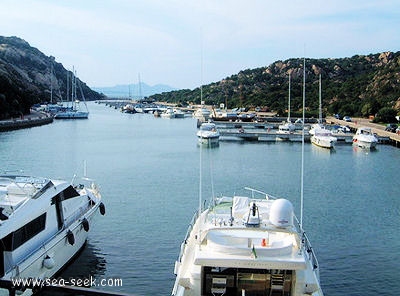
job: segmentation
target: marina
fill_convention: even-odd
[[[220,141],[236,139],[251,141],[272,142],[276,141],[279,128],[287,119],[282,117],[272,117],[261,113],[256,115],[260,120],[251,121],[249,122],[237,120],[217,120],[213,121],[217,128],[221,136]],[[332,129],[336,126],[345,126],[349,128],[350,132],[346,133],[334,133],[331,135],[337,138],[338,143],[347,143],[351,144],[353,136],[360,124],[371,127],[374,134],[376,134],[379,143],[392,145],[396,147],[400,147],[400,135],[385,131],[383,125],[371,123],[368,119],[358,119],[352,122],[345,122],[330,116],[326,118],[327,127]],[[293,142],[301,142],[301,123],[294,123],[293,126],[293,133],[289,133],[285,135],[285,140]],[[317,119],[313,118],[306,118],[305,123],[305,141],[310,142],[311,135],[307,133],[311,129],[312,125],[317,123]],[[115,101],[98,102],[117,110],[126,104],[127,100],[119,100]],[[191,117],[190,113],[194,110],[190,108],[183,108],[182,110],[187,113],[186,117]],[[204,121],[204,117],[201,117],[197,124],[198,128]],[[292,118],[292,121],[295,122],[299,118]]]
[[[182,241],[198,203],[199,153],[202,148],[204,163],[209,165],[203,167],[203,183],[212,185],[203,189],[204,200],[209,201],[211,196],[223,193],[245,194],[244,186],[265,190],[275,196],[288,198],[298,214],[300,206],[297,197],[299,193],[300,144],[296,142],[221,141],[215,150],[197,146],[197,120],[189,117],[179,120],[169,120],[146,114],[125,114],[104,105],[88,103],[91,111],[90,119],[83,121],[58,121],[38,127],[0,133],[0,163],[3,170],[14,171],[23,170],[27,174],[68,178],[83,171],[82,164],[86,159],[88,174],[98,182],[107,211],[106,215],[99,217],[90,231],[86,246],[80,256],[59,275],[66,278],[82,278],[90,275],[97,279],[121,278],[124,285],[117,287],[95,287],[106,292],[139,295],[170,295],[175,282],[174,267]],[[396,222],[399,210],[396,171],[400,164],[400,151],[390,145],[378,144],[375,150],[367,151],[351,145],[337,145],[332,151],[307,144],[305,148],[305,181],[304,190],[308,197],[304,200],[306,214],[303,223],[318,258],[321,284],[325,295],[362,295],[373,296],[382,292],[381,283],[385,282],[389,289],[383,294],[395,296],[400,288],[397,278],[400,240]],[[386,242],[384,253],[379,242]]]

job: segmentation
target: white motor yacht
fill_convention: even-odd
[[[278,125],[278,130],[276,133],[276,140],[280,141],[281,140],[288,140],[290,139],[290,135],[294,133],[295,129],[295,124],[294,124],[289,121],[279,126]]]
[[[266,193],[262,193],[263,199],[255,199],[254,194],[262,192],[247,188],[252,191],[250,196],[219,197],[215,199],[213,205],[201,213],[195,215],[189,227],[187,235],[181,245],[181,251],[175,266],[176,280],[171,294],[176,296],[199,295],[284,295],[299,296],[310,295],[319,296],[323,295],[320,285],[319,276],[319,266],[313,249],[306,235],[294,214],[291,202],[285,199],[275,199]]]
[[[199,119],[203,121],[207,121],[210,118],[211,114],[210,110],[204,107],[200,107],[202,108],[198,108],[193,114],[193,117]]]
[[[361,127],[357,129],[356,133],[353,137],[353,145],[363,148],[368,149],[375,148],[378,142],[377,138],[373,133],[370,127]]]
[[[312,135],[310,139],[311,143],[317,146],[330,149],[334,147],[335,143],[337,142],[337,138],[333,136],[332,135],[331,131],[325,128],[326,127],[322,127],[318,129],[313,129],[313,131]],[[310,133],[311,135],[311,131],[310,129]]]
[[[220,134],[216,127],[217,126],[213,123],[207,122],[206,123],[202,123],[197,134],[199,144],[202,144],[211,146],[215,146],[219,144],[219,140]]]
[[[172,119],[170,118],[175,118],[175,114],[172,108],[168,108],[163,112],[162,112],[160,116],[163,118]]]
[[[183,118],[185,117],[185,113],[180,109],[176,108],[173,109],[174,114],[174,118]]]
[[[99,212],[106,213],[98,188],[92,180],[84,178],[74,185],[66,181],[28,176],[12,176],[6,175],[0,177],[0,278],[5,281],[18,278],[25,279],[31,278],[44,279],[52,277],[66,265],[78,252],[84,246],[95,215]]]

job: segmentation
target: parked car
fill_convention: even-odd
[[[389,131],[395,133],[397,128],[398,128],[397,124],[391,123],[387,125],[385,129],[385,131]]]
[[[395,133],[396,131],[396,134],[400,135],[400,126],[396,129]]]
[[[350,117],[349,116],[345,116],[344,115],[343,120],[347,122],[351,122],[352,121]]]
[[[340,119],[340,114],[334,114],[335,119]]]

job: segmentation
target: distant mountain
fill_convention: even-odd
[[[67,99],[67,88],[70,88],[71,79],[69,79],[69,87],[67,87],[67,74],[71,78],[72,72],[64,68],[62,64],[55,61],[55,57],[47,56],[35,48],[30,46],[29,43],[17,37],[6,37],[0,36],[0,119],[8,118],[12,116],[18,116],[22,114],[28,114],[32,105],[36,103],[50,102],[51,98],[51,87],[53,90],[53,102],[55,102]],[[94,100],[101,99],[103,96],[92,90],[83,82],[78,77],[77,82],[81,88],[86,100]],[[81,98],[80,91],[78,87],[78,98]]]
[[[319,75],[322,75],[322,97],[324,112],[332,114],[336,113],[353,116],[365,116],[375,115],[381,111],[392,115],[400,112],[400,52],[384,52],[370,55],[357,55],[348,58],[306,59],[306,105],[308,116],[318,116],[318,105]],[[222,103],[226,104],[228,108],[241,107],[254,107],[259,106],[276,112],[281,115],[285,115],[288,103],[288,74],[291,73],[291,112],[294,117],[296,112],[301,115],[302,105],[303,79],[303,59],[295,58],[282,61],[277,61],[268,66],[254,69],[247,69],[217,82],[202,86],[202,98],[200,98],[200,88],[179,90],[158,95],[150,96],[153,100],[184,104],[191,103],[199,104],[201,100],[210,105],[218,106]]]
[[[156,94],[160,94],[164,92],[169,92],[177,89],[167,85],[159,84],[152,86],[145,83],[141,82],[139,88],[139,84],[119,85],[108,87],[93,87],[94,90],[105,95],[110,98],[129,98],[138,99]]]

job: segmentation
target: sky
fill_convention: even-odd
[[[80,79],[93,88],[136,83],[140,81],[150,85],[165,84],[178,89],[193,89],[201,85],[219,81],[243,70],[267,66],[276,61],[292,58],[340,58],[400,50],[400,6],[398,0],[280,0],[197,0],[22,0],[2,0],[0,6],[0,36],[18,36],[48,56],[52,56],[67,69],[75,68]]]

